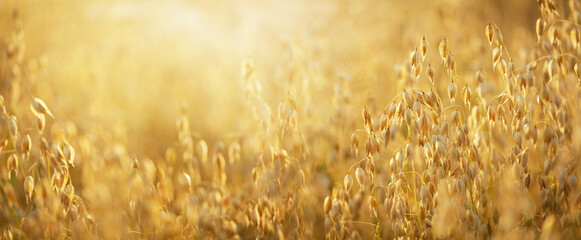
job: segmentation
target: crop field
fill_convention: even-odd
[[[581,230],[581,127],[581,2],[576,0],[501,1],[421,0],[398,1],[344,0],[250,1],[181,0],[0,0],[0,239],[581,239]]]

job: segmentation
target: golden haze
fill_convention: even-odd
[[[579,129],[579,53],[581,5],[576,1],[329,1],[211,1],[9,0],[0,2],[0,111],[0,203],[0,229],[5,239],[72,238],[300,239],[439,238],[579,238],[581,196],[577,182],[581,133]]]

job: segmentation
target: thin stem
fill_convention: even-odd
[[[417,171],[413,170],[411,171],[404,171],[399,173],[402,174],[408,174],[410,173],[415,174],[417,175],[417,179],[418,177],[422,182],[422,184],[426,184],[425,183],[422,178],[422,177]]]
[[[379,198],[376,187],[377,186],[376,181],[376,175],[375,170],[374,168],[373,177],[373,194],[375,197],[376,205],[379,201]],[[380,225],[381,227],[380,215],[375,212],[376,214],[377,225],[376,226],[376,238],[380,238],[381,234],[381,230]],[[377,211],[377,209],[374,210]]]
[[[377,227],[377,225],[372,223],[361,221],[339,221],[339,223],[352,223],[363,224],[375,227]]]
[[[351,172],[354,166],[355,167],[357,165],[358,165],[365,160],[367,159],[365,158],[364,158],[360,160],[351,166],[348,172],[348,173],[352,173]]]

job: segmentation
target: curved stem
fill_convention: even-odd
[[[365,160],[367,159],[365,158],[362,159],[358,161],[349,168],[348,174],[351,173],[351,172],[353,168],[354,167],[359,164]]]

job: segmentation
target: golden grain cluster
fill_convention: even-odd
[[[335,9],[338,25],[350,17],[368,25],[355,33],[382,35],[372,22],[389,22],[389,38],[345,36],[346,42],[339,43],[337,29],[318,21],[304,44],[284,34],[281,48],[264,47],[274,52],[277,61],[272,69],[265,55],[235,59],[239,67],[219,69],[205,75],[209,81],[224,81],[190,89],[179,103],[159,84],[156,93],[138,93],[146,88],[123,88],[123,83],[114,84],[122,94],[104,91],[110,98],[127,97],[119,108],[98,104],[100,76],[109,69],[86,66],[98,93],[75,94],[76,86],[42,81],[60,70],[83,79],[84,68],[51,64],[38,48],[44,39],[33,39],[34,54],[27,53],[26,22],[26,9],[10,9],[0,25],[0,225],[1,239],[452,239],[581,239],[581,191],[578,185],[581,155],[581,3],[577,1],[538,0],[534,5],[535,19],[522,27],[517,21],[506,30],[492,19],[459,21],[456,17],[470,15],[477,3],[412,2],[412,10],[391,2],[391,7],[418,12],[421,7],[439,9],[436,15],[426,14],[423,19],[439,27],[424,33],[416,31],[409,13],[387,19],[372,10],[374,3],[343,2],[354,7],[350,10],[322,0],[314,9]],[[214,88],[225,91],[204,101],[200,96]],[[233,104],[233,106],[208,110],[203,104]],[[130,105],[133,97],[146,101],[141,105]],[[157,74],[171,83],[172,74]]]

